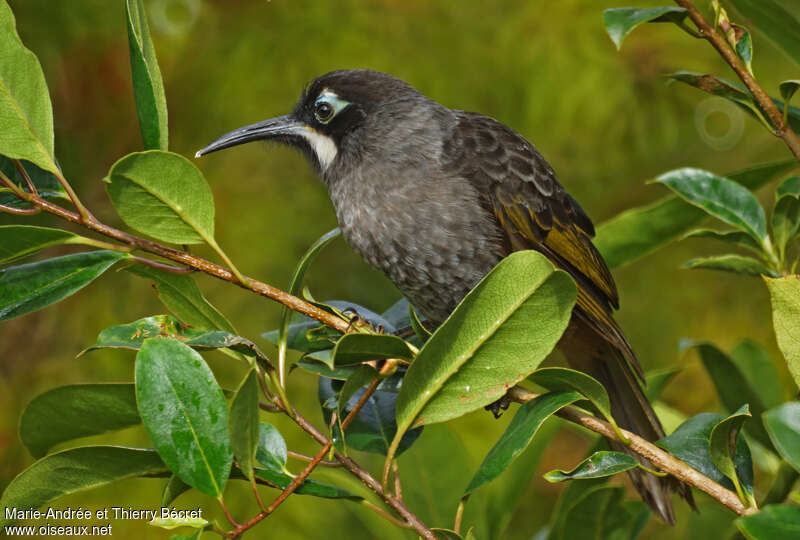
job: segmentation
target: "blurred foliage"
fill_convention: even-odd
[[[244,0],[145,0],[168,100],[171,149],[188,157],[222,132],[289,111],[306,81],[337,68],[366,67],[392,73],[448,107],[480,111],[506,123],[533,141],[554,167],[564,185],[598,223],[623,210],[664,196],[666,189],[643,183],[662,171],[688,165],[724,173],[786,156],[785,149],[739,109],[721,108],[698,124],[699,107],[709,99],[693,88],[668,84],[663,74],[681,70],[725,73],[726,67],[713,49],[666,24],[630,35],[618,54],[602,26],[602,9],[620,4],[593,0],[465,2],[413,0],[250,1]],[[100,180],[119,157],[142,148],[131,85],[123,2],[100,0],[10,0],[22,40],[41,60],[54,106],[56,151],[61,166],[86,203],[104,222],[119,224]],[[16,435],[19,413],[30,398],[55,386],[72,383],[129,381],[133,371],[133,354],[107,349],[74,359],[111,321],[124,322],[164,311],[147,282],[111,272],[87,291],[52,308],[0,324],[0,487],[32,461]],[[269,147],[264,152],[249,145],[197,162],[213,187],[217,210],[217,238],[244,273],[285,288],[297,259],[319,235],[337,225],[326,192],[303,159],[285,148]],[[618,318],[647,370],[676,362],[679,338],[712,339],[725,350],[745,336],[768,345],[773,358],[779,358],[772,333],[767,291],[741,276],[678,269],[707,240],[697,239],[679,244],[615,272],[623,304]],[[356,506],[292,496],[268,525],[271,536],[289,539],[329,538],[333,521],[352,538],[411,537],[385,527],[380,518]],[[393,286],[337,240],[323,252],[307,279],[316,298],[347,298],[381,312],[400,296]],[[496,422],[479,413],[424,432],[416,453],[402,459],[424,459],[431,470],[439,463],[457,479],[475,468],[511,417]],[[579,462],[593,441],[575,430],[562,430],[545,450],[522,497],[540,502],[511,517],[505,538],[527,538],[546,523],[560,487],[540,480],[543,472]],[[198,278],[204,293],[250,337],[278,326],[280,307],[206,277]],[[665,391],[664,402],[684,415],[722,408],[694,354],[679,359],[687,367]],[[64,499],[62,505],[104,507],[126,491],[126,504],[144,508],[159,497],[162,481],[129,480],[120,485]],[[730,525],[734,515],[714,510],[684,520],[689,508],[680,505],[678,527],[666,528],[650,522],[650,538],[687,538],[690,530],[719,530]],[[421,488],[419,474],[406,482],[409,506],[440,525],[450,522],[456,501],[414,499],[436,493],[436,486]],[[759,61],[779,54],[756,33],[756,70],[763,86],[772,89],[794,75],[788,63]],[[290,378],[300,409],[315,412],[314,378],[296,371]],[[233,388],[244,372],[227,358],[213,352],[207,356],[223,387]],[[281,418],[275,420],[292,449],[313,454],[316,445]],[[164,533],[136,522],[114,521],[115,535],[163,539]],[[239,519],[256,511],[245,488],[232,487],[228,498]],[[743,135],[723,151],[706,143],[743,120]],[[146,444],[145,432],[138,426],[117,434],[122,444]],[[179,501],[185,508],[204,499],[192,493]],[[47,216],[38,216],[29,223],[53,224]],[[346,486],[344,474],[324,472]],[[410,475],[417,468],[409,463],[403,469]],[[463,523],[470,523],[471,500]],[[661,2],[639,1],[644,8]],[[14,219],[0,214],[2,225]],[[275,350],[261,340],[268,355]],[[788,381],[782,361],[777,367]]]

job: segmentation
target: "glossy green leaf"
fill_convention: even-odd
[[[656,442],[655,444],[676,456],[706,476],[730,489],[734,489],[733,485],[714,464],[711,459],[709,443],[712,429],[726,418],[720,414],[707,412],[699,414],[687,420],[672,433]],[[753,479],[753,468],[749,449],[744,439],[740,437],[737,442],[734,460],[736,473],[742,485],[752,491]]]
[[[323,498],[338,499],[343,499],[357,501],[363,500],[363,497],[352,492],[334,485],[324,483],[309,479],[307,479],[295,490],[294,494],[305,495],[309,495]],[[288,474],[269,469],[264,469],[256,468],[254,472],[257,478],[266,482],[267,484],[282,490],[289,486],[294,478]]]
[[[145,149],[168,150],[168,130],[167,107],[162,79],[148,25],[146,14],[142,0],[126,0],[126,17],[133,87],[140,127]]]
[[[539,368],[529,376],[530,380],[552,391],[576,391],[589,400],[612,425],[621,437],[616,422],[612,416],[609,396],[604,386],[588,374],[568,368],[555,367]]]
[[[203,531],[198,529],[197,531],[186,535],[181,535],[177,534],[170,536],[168,540],[198,540],[200,536]]]
[[[707,218],[707,214],[702,210],[673,195],[661,199],[652,204],[627,210],[608,221],[598,226],[594,242],[608,264],[612,268],[629,264],[679,239]],[[788,160],[779,162],[763,164],[737,172],[728,174],[728,178],[753,190],[797,168],[797,160]]]
[[[679,71],[668,76],[672,79],[679,81],[713,95],[727,99],[758,120],[770,130],[774,131],[772,124],[763,114],[752,96],[746,88],[737,83],[712,75],[686,71]],[[796,132],[800,127],[800,109],[784,103],[776,98],[770,97],[780,111],[786,109],[787,122]]]
[[[36,188],[40,197],[49,200],[69,200],[68,196],[62,185],[53,174],[40,168],[25,160],[20,160],[19,162]],[[0,171],[13,182],[27,191],[27,183],[10,158],[0,155]],[[18,198],[7,188],[0,188],[0,204],[17,208],[32,208],[33,205]]]
[[[0,265],[28,255],[50,246],[71,243],[80,243],[81,237],[64,230],[26,225],[5,225],[0,227]]]
[[[24,159],[49,172],[60,174],[55,162],[54,149],[53,116],[49,94],[41,67],[34,53],[23,45],[16,30],[15,18],[6,1],[2,0],[0,4],[0,83],[0,135],[0,154],[15,159]]]
[[[191,489],[191,487],[176,476],[172,474],[166,483],[162,492],[161,505],[163,507],[169,506],[177,497]]]
[[[568,324],[576,296],[575,285],[567,274],[555,268],[544,256],[534,251],[519,251],[505,258],[473,289],[427,342],[408,369],[397,403],[398,434],[402,434],[411,426],[446,421],[480,408],[502,397],[508,389],[534,371],[555,346]]]
[[[37,461],[14,478],[6,488],[0,500],[0,507],[22,509],[37,508],[66,495],[99,487],[128,478],[167,473],[167,468],[157,453],[153,450],[110,446],[90,446],[70,449],[47,456]],[[16,519],[0,509],[0,527],[12,522]]]
[[[790,104],[790,103],[794,95],[800,87],[800,80],[787,80],[780,83],[779,88],[780,94],[786,105]]]
[[[748,25],[760,31],[763,36],[781,50],[798,65],[800,65],[800,37],[798,37],[797,29],[800,25],[798,18],[785,8],[783,0],[729,0],[729,4],[733,6],[747,21]]]
[[[190,275],[176,274],[141,265],[135,265],[125,269],[136,275],[153,281],[160,300],[168,309],[184,323],[200,330],[214,329],[226,331],[232,334],[237,333],[233,326],[202,294],[194,279]]]
[[[265,354],[252,342],[239,336],[220,330],[198,330],[184,325],[175,317],[168,315],[157,315],[137,320],[131,323],[111,327],[104,330],[99,334],[96,343],[81,353],[103,348],[122,348],[134,350],[139,350],[147,339],[155,337],[169,337],[180,341],[193,348],[204,349],[214,349],[229,348],[241,353],[266,359]]]
[[[777,275],[774,271],[770,269],[757,259],[751,257],[732,254],[692,259],[684,263],[683,267],[687,269],[704,269],[717,270],[753,276],[758,276],[763,275],[773,277]]]
[[[199,169],[187,159],[177,154],[156,150],[129,154],[117,161],[111,168],[106,179],[108,192],[117,211],[126,224],[136,230],[162,241],[180,244],[195,244],[204,242],[215,248],[214,233],[214,203],[211,189]]]
[[[22,442],[35,458],[43,457],[50,448],[60,443],[81,437],[90,436],[121,429],[140,423],[133,384],[84,384],[58,387],[37,396],[27,405],[21,416],[19,432]]]
[[[373,380],[378,377],[378,373],[371,365],[362,365],[346,380],[339,392],[337,417],[340,426],[346,415],[346,410],[349,403],[354,394],[366,386],[372,383]]]
[[[396,404],[402,380],[402,371],[383,380],[351,423],[346,432],[346,445],[349,449],[386,455],[397,432],[397,426],[395,418]],[[340,419],[347,416],[365,392],[367,381],[362,385],[358,381],[365,381],[369,372],[362,368],[353,373],[361,371],[359,378],[349,384],[320,377],[318,385],[318,398],[323,407],[323,417],[326,423],[330,425],[332,412],[336,411],[339,415]],[[404,434],[397,449],[397,456],[411,447],[421,434],[422,428],[410,430]],[[339,422],[334,425],[332,436],[337,448],[346,450]]]
[[[715,14],[715,25],[725,37],[740,59],[745,65],[748,71],[752,74],[752,66],[753,50],[752,39],[749,31],[745,28],[731,22],[725,9],[716,1],[711,4]]]
[[[762,418],[767,431],[778,453],[800,473],[800,401],[791,401],[765,412]]]
[[[755,381],[746,375],[747,373],[740,368],[740,362],[734,361],[734,358],[710,343],[697,343],[696,348],[699,356],[726,410],[730,413],[736,411],[746,404],[756,421],[745,424],[745,430],[759,442],[767,448],[771,448],[771,442],[760,420],[766,408],[760,394],[755,388]],[[775,378],[767,391],[776,394],[776,388],[780,388],[780,380]],[[758,359],[750,358],[750,362],[755,363]],[[742,348],[738,354],[742,356]],[[762,379],[762,383],[769,382]]]
[[[296,365],[311,373],[327,378],[339,380],[346,380],[360,367],[357,365],[351,365],[330,367],[330,350],[325,350],[318,353],[313,353],[306,355],[296,363]],[[317,355],[326,355],[329,357],[324,360],[316,360]]]
[[[162,529],[169,530],[182,527],[189,527],[197,529],[202,529],[209,525],[209,522],[203,518],[184,516],[186,517],[165,517],[167,518],[157,517],[148,522],[148,524]]]
[[[796,384],[800,387],[800,276],[792,275],[774,279],[764,278],[770,293],[773,312],[773,323],[778,345],[785,358],[790,372]]]
[[[266,422],[259,423],[258,439],[258,443],[255,456],[256,461],[265,467],[277,471],[286,471],[287,453],[287,447],[285,441],[277,428]]]
[[[231,447],[238,466],[248,479],[252,479],[259,439],[259,388],[257,379],[258,375],[256,370],[252,369],[237,390],[231,403],[229,419],[229,431],[231,435]]]
[[[764,212],[758,201],[748,189],[733,181],[699,169],[685,168],[666,173],[658,177],[655,181],[666,185],[689,203],[703,209],[711,215],[735,227],[742,229],[761,243],[766,240],[766,220]]]
[[[341,234],[340,228],[335,228],[322,236],[308,249],[298,263],[292,276],[287,292],[292,295],[298,296],[303,286],[305,274],[313,261],[326,245]],[[290,336],[289,327],[293,312],[284,306],[281,312],[281,319],[277,336],[279,376],[282,384],[284,383],[285,377],[286,352]]]
[[[649,9],[642,9],[625,7],[608,9],[603,12],[604,25],[608,34],[618,49],[620,49],[623,41],[628,34],[641,24],[651,22],[670,22],[681,25],[687,16],[687,11],[680,7],[661,7]]]
[[[796,540],[800,535],[800,507],[787,504],[766,506],[759,512],[752,515],[739,517],[735,523],[740,532],[749,540]]]
[[[464,540],[464,537],[454,531],[450,529],[438,528],[432,528],[431,530],[434,534],[437,540]]]
[[[90,283],[126,255],[115,251],[94,251],[64,256],[11,267],[0,270],[0,320],[11,319],[41,309],[59,301],[75,293]]]
[[[793,176],[783,181],[776,191],[776,202],[772,214],[771,223],[774,240],[782,260],[790,242],[800,234],[800,176]]]
[[[554,392],[541,395],[521,406],[504,433],[488,454],[463,494],[467,495],[494,479],[507,469],[516,458],[524,451],[534,438],[537,432],[547,418],[562,408],[584,398],[581,394],[573,391],[567,392]]]
[[[222,493],[229,474],[233,457],[228,428],[228,412],[225,398],[212,373],[201,356],[188,346],[174,339],[164,338],[152,338],[145,341],[136,357],[136,392],[139,409],[143,422],[159,454],[172,471],[186,483],[206,494],[217,497]]]
[[[580,463],[570,471],[554,470],[544,474],[544,478],[549,482],[554,483],[562,482],[568,480],[605,477],[610,476],[633,469],[639,466],[639,462],[631,456],[622,452],[610,451],[599,451],[594,453]]]
[[[430,338],[432,334],[424,325],[420,319],[413,306],[409,304],[409,321],[413,330],[422,345]]]
[[[763,253],[762,247],[748,234],[740,231],[720,231],[709,229],[698,229],[687,233],[686,238],[710,238],[727,244],[733,247],[738,247],[759,254]]]
[[[709,441],[711,459],[716,468],[732,481],[740,500],[747,506],[756,506],[752,490],[752,485],[743,484],[740,480],[735,467],[735,458],[739,434],[743,424],[751,416],[747,403],[712,428]]]
[[[675,376],[681,372],[683,368],[679,366],[674,366],[650,371],[645,374],[646,384],[644,390],[647,399],[652,403],[659,399],[664,389],[667,385]]]
[[[352,333],[343,335],[337,342],[332,353],[332,359],[333,365],[343,365],[361,363],[368,361],[393,358],[409,360],[413,360],[414,354],[405,341],[399,337],[387,334],[371,334]]]
[[[749,339],[745,339],[735,345],[729,353],[730,358],[745,377],[757,398],[749,396],[745,402],[750,403],[750,410],[757,419],[759,413],[753,406],[759,399],[766,409],[779,405],[785,401],[785,393],[781,390],[783,381],[769,352],[757,342]],[[736,410],[733,406],[729,411]]]

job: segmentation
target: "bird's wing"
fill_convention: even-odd
[[[631,348],[612,316],[613,309],[618,307],[618,293],[612,276],[602,257],[593,245],[594,228],[591,221],[581,207],[561,186],[549,164],[527,140],[506,126],[488,117],[474,113],[458,111],[452,136],[445,145],[444,154],[450,156],[450,166],[476,185],[477,191],[487,198],[484,202],[494,214],[508,241],[509,251],[531,249],[539,251],[572,276],[578,287],[577,314],[610,343],[623,353],[641,377],[641,369]]]

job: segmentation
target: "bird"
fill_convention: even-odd
[[[619,306],[618,290],[606,262],[593,244],[594,224],[579,204],[560,184],[552,167],[528,140],[503,123],[482,114],[451,109],[427,97],[406,82],[391,75],[367,69],[348,69],[329,72],[308,83],[291,113],[230,131],[197,152],[196,157],[252,141],[276,141],[302,151],[326,186],[344,239],[365,261],[385,274],[420,313],[435,323],[444,321],[469,291],[503,258],[518,250],[537,250],[572,277],[577,286],[577,300],[568,327],[558,345],[570,365],[597,378],[609,392],[612,414],[620,426],[654,442],[666,433],[642,390],[644,377],[636,355],[612,314]],[[665,523],[675,524],[670,492],[677,491],[694,507],[689,487],[671,477],[658,477],[636,467],[628,473],[643,499]],[[617,450],[628,451],[622,443],[611,443]],[[631,454],[648,466],[647,459]]]

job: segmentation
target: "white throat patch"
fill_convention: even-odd
[[[328,168],[335,159],[337,155],[337,148],[332,138],[317,131],[310,128],[306,128],[299,131],[299,134],[305,138],[311,146],[319,162],[323,172]]]

